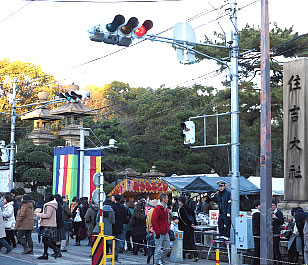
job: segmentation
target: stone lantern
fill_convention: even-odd
[[[21,117],[22,120],[33,120],[34,122],[34,127],[33,131],[29,134],[28,138],[32,140],[35,145],[49,144],[52,141],[56,139],[56,135],[53,134],[50,129],[51,129],[51,121],[59,120],[62,118],[51,114],[49,109],[45,106],[42,106],[22,116]],[[40,101],[45,101],[49,98],[47,97],[49,96],[47,92],[39,92],[38,97]]]
[[[78,101],[79,102],[71,102],[64,105],[58,108],[51,110],[52,115],[57,115],[64,116],[65,127],[62,130],[58,131],[58,135],[62,137],[66,140],[66,146],[80,146],[80,128],[83,128],[83,118],[87,116],[92,116],[98,113],[91,108]],[[85,136],[89,135],[89,131],[85,131]]]
[[[149,178],[154,178],[165,177],[166,174],[164,173],[159,172],[153,164],[151,171],[150,169],[150,171],[146,173],[142,173],[143,176]]]

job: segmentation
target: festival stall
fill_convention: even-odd
[[[149,195],[149,196],[151,200],[159,198],[159,194],[164,193],[168,193],[169,191],[168,185],[164,180],[156,179],[133,178],[126,178],[116,185],[116,187],[110,192],[109,196],[118,194],[120,195],[124,195],[124,197],[128,200],[132,201],[136,199],[138,197],[142,196],[146,194]]]

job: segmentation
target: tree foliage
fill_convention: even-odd
[[[18,181],[26,183],[31,185],[32,191],[36,192],[37,186],[44,185],[52,185],[52,175],[53,153],[53,148],[47,145],[34,145],[31,140],[23,139],[20,144],[17,144],[18,148],[18,152],[16,152],[15,160],[15,168],[14,181]]]
[[[293,27],[282,29],[275,23],[274,23],[269,33],[270,37],[270,46],[271,52],[270,56],[271,60],[271,68],[272,72],[271,77],[271,82],[276,86],[282,83],[282,64],[279,60],[279,56],[291,58],[300,56],[303,57],[307,56],[308,42],[308,34],[299,35],[298,33],[293,31]],[[250,52],[240,55],[239,60],[239,70],[240,80],[245,81],[249,81],[260,72],[260,45],[261,31],[259,27],[251,26],[247,24],[244,28],[239,31],[239,44],[240,52],[244,52],[250,49]],[[194,48],[198,51],[216,58],[225,58],[227,62],[229,55],[229,51],[226,49],[211,47],[207,47],[198,45]],[[220,33],[214,32],[215,39],[211,39],[205,35],[205,42],[220,45],[225,45],[225,35]],[[199,61],[207,58],[198,54],[197,56]],[[222,70],[226,67],[222,65]]]
[[[10,111],[9,95],[12,91],[14,77],[16,77],[17,83],[17,97],[19,105],[23,105],[36,102],[37,100],[37,92],[44,91],[48,92],[50,97],[53,97],[58,91],[58,87],[55,80],[53,76],[47,74],[42,70],[40,66],[31,63],[27,63],[20,61],[16,61],[12,62],[8,59],[0,60],[0,76],[1,90],[2,96],[0,99],[0,105],[1,111]],[[24,112],[30,108],[24,108],[19,111]]]

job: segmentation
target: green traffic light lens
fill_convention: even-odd
[[[114,18],[113,22],[106,25],[106,29],[110,32],[115,32],[119,26],[125,22],[125,19],[123,15],[116,15]]]

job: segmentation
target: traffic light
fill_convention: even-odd
[[[60,93],[59,96],[59,98],[61,98],[65,99],[70,102],[73,101],[80,101],[83,97],[83,95],[81,94],[77,94],[76,92],[72,91],[70,92]]]
[[[181,127],[183,131],[182,135],[184,143],[185,144],[194,144],[195,142],[195,125],[193,121],[186,121],[182,123],[181,122]]]
[[[138,38],[142,38],[146,35],[148,30],[149,30],[153,27],[153,23],[151,20],[147,20],[141,25],[139,25],[139,20],[135,17],[131,17],[126,23],[124,16],[119,14],[120,15],[116,15],[111,23],[95,25],[88,30],[90,40],[98,42],[103,42],[109,44],[114,44],[127,47],[132,43],[133,39]]]

